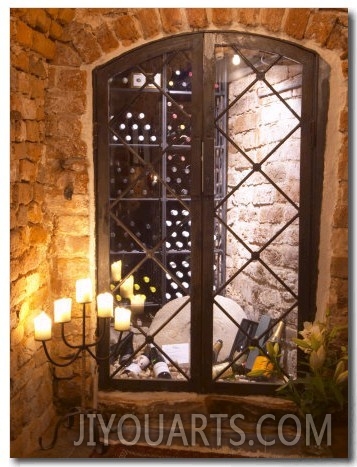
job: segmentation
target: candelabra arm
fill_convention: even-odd
[[[98,357],[91,351],[89,347],[91,346],[87,345],[85,349],[92,357],[93,358],[98,362],[99,358],[100,357]]]
[[[69,343],[67,339],[66,338],[64,331],[64,323],[61,323],[61,333],[62,339],[65,345],[70,348],[75,349],[81,349],[82,347],[82,345],[76,345]]]
[[[42,343],[47,359],[54,365],[60,367],[64,367],[68,366],[74,362],[78,357],[81,351],[81,348],[71,357],[69,361],[65,363],[61,363],[54,361],[51,357],[47,348],[46,341],[42,341]]]

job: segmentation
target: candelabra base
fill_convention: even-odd
[[[43,441],[43,436],[39,437],[39,445],[42,450],[48,450],[52,449],[56,445],[59,433],[61,426],[64,426],[69,429],[75,425],[75,417],[78,416],[79,418],[79,427],[80,433],[77,441],[74,441],[74,445],[77,446],[85,442],[83,434],[84,434],[84,429],[83,425],[86,418],[90,415],[92,420],[91,428],[90,433],[90,443],[95,446],[100,444],[100,434],[99,425],[97,419],[96,414],[101,413],[96,409],[92,408],[74,407],[67,413],[59,418],[55,426],[52,439],[47,445]],[[95,414],[95,416],[91,415]]]

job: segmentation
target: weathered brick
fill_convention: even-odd
[[[335,256],[344,257],[348,257],[348,231],[347,226],[343,226],[339,227],[335,225],[331,237],[332,253]],[[344,220],[347,220],[346,213],[342,213],[342,217],[344,218],[341,223],[342,225],[344,222]],[[334,217],[334,222],[336,220]],[[335,213],[336,215],[336,210]]]
[[[45,198],[44,186],[43,185],[39,183],[35,183],[33,187],[33,200],[41,204],[44,202]]]
[[[74,49],[72,45],[62,43],[57,41],[56,46],[56,54],[52,62],[55,65],[76,67],[81,65],[82,61],[80,56],[78,52]]]
[[[45,149],[44,145],[38,142],[33,142],[35,143],[28,142],[26,146],[26,157],[33,161],[38,162],[41,158],[43,154]]]
[[[57,85],[58,89],[66,90],[66,92],[73,91],[83,91],[86,87],[86,81],[87,75],[86,71],[77,70],[69,69],[65,69],[61,68],[63,69],[58,70],[57,77]]]
[[[260,9],[258,8],[242,8],[238,10],[237,14],[238,18],[238,22],[245,25],[250,26],[256,26],[260,23],[259,18],[260,20]]]
[[[68,24],[74,19],[75,15],[75,9],[73,8],[60,8],[58,9],[57,10],[57,15],[56,17],[59,23],[64,25]]]
[[[27,140],[32,142],[36,142],[41,141],[41,133],[39,123],[40,122],[27,120],[26,122],[26,126]]]
[[[21,181],[34,181],[36,178],[36,165],[32,162],[26,159],[21,159],[19,162],[19,176]]]
[[[306,38],[315,40],[318,44],[325,45],[330,34],[337,20],[337,15],[333,13],[324,13],[319,11],[312,14],[310,18],[309,23],[306,29],[305,36]]]
[[[338,175],[339,179],[344,180],[348,180],[349,170],[348,164],[349,160],[348,153],[348,135],[346,134],[345,133],[340,150],[339,156],[338,171]]]
[[[108,52],[118,47],[118,41],[111,30],[106,23],[102,23],[95,31],[97,40],[101,48],[104,52]]]
[[[60,25],[55,21],[51,21],[50,27],[49,30],[49,37],[56,40],[60,40],[62,38],[63,34],[63,29],[61,25]]]
[[[85,63],[91,63],[98,59],[101,55],[101,51],[99,45],[93,32],[89,27],[85,27],[76,23],[72,23],[68,30],[72,36],[72,41],[75,48],[82,59]]]
[[[160,18],[156,9],[152,8],[145,8],[141,9],[138,9],[136,13],[137,18],[142,30],[144,39],[149,38],[156,36],[161,31],[161,25]]]
[[[20,70],[22,70],[26,72],[29,71],[29,58],[28,54],[24,51],[20,50],[16,51],[11,52],[11,65],[16,68]]]
[[[21,183],[16,183],[15,187],[16,191],[17,198],[16,199],[19,204],[23,204],[26,205],[30,203],[31,200],[32,202],[33,196],[33,188],[32,184],[25,182]]]
[[[328,49],[333,50],[342,50],[342,51],[347,53],[348,49],[348,29],[342,25],[338,22],[336,23],[335,23],[334,27],[327,41],[326,46]]]
[[[46,12],[48,13],[51,18],[56,19],[58,15],[60,9],[58,8],[46,8]]]
[[[11,68],[10,73],[10,87],[11,91],[26,94],[30,94],[31,90],[30,83],[30,77],[28,73],[20,72],[13,68]]]
[[[227,8],[212,8],[212,21],[215,25],[220,26],[226,26],[232,24],[234,15],[235,9]]]
[[[19,20],[17,20],[16,25],[16,35],[14,39],[21,45],[28,48],[32,47],[33,37],[33,35],[34,31],[23,22]]]
[[[56,246],[61,253],[61,258],[67,256],[71,258],[76,257],[85,257],[87,253],[89,248],[90,242],[89,236],[75,236],[64,234],[66,235],[60,235],[56,236]]]
[[[283,8],[262,8],[261,11],[261,19],[262,25],[266,27],[269,31],[276,32],[280,31],[282,26],[282,22],[285,11],[285,9]]]
[[[34,31],[33,36],[32,49],[40,54],[45,58],[47,59],[51,59],[55,56],[56,48],[55,44],[52,40],[47,38],[44,34],[36,31]]]
[[[53,92],[47,96],[46,103],[46,113],[49,114],[53,113],[58,114],[58,113],[65,114],[75,114],[79,115],[83,114],[86,108],[86,95],[82,93],[69,93],[64,95],[63,92]]]
[[[11,141],[14,142],[22,142],[26,141],[26,125],[24,121],[20,120],[12,120],[11,123],[10,129],[10,133]]]
[[[81,121],[74,116],[69,116],[65,119],[62,118],[62,116],[58,116],[51,114],[46,118],[46,136],[51,136],[59,138],[64,137],[68,137],[70,134],[72,138],[80,138],[82,127]]]
[[[205,8],[186,8],[185,13],[186,11],[186,16],[190,27],[195,30],[195,29],[199,29],[204,28],[208,26],[208,22],[207,13]]]
[[[63,216],[58,220],[57,231],[58,233],[62,233],[68,235],[81,236],[85,236],[89,235],[89,222],[88,218],[79,216],[74,216],[66,215],[68,216]]]
[[[29,72],[41,78],[45,78],[47,77],[47,73],[46,69],[47,66],[43,59],[39,58],[37,55],[32,53],[31,55],[30,53],[29,64]]]
[[[335,294],[334,301],[339,309],[343,308],[337,313],[331,314],[331,320],[336,326],[337,324],[341,325],[346,325],[348,322],[348,312],[347,308],[349,304],[349,281],[346,279],[332,278],[331,283],[331,289]]]
[[[296,39],[302,39],[304,36],[308,21],[311,13],[311,9],[295,8],[287,9],[287,15],[283,29],[285,33],[292,37]]]
[[[41,223],[43,220],[43,213],[40,205],[36,202],[31,202],[29,206],[28,207],[28,214],[27,212],[29,222],[36,224]]]
[[[30,244],[33,246],[39,244],[37,245],[42,245],[46,243],[48,239],[48,232],[46,228],[38,224],[37,225],[31,226],[29,228],[29,236]]]
[[[335,277],[343,279],[347,279],[348,277],[348,258],[346,257],[337,257],[333,256],[331,262],[331,273],[332,277]]]
[[[127,15],[123,15],[116,19],[113,24],[113,28],[115,33],[119,40],[123,41],[123,45],[129,45],[132,43],[137,41],[141,36],[137,25],[132,16]]]
[[[182,25],[182,18],[181,9],[177,8],[160,8],[160,14],[162,25],[164,32],[169,33],[176,33],[181,29]]]
[[[40,8],[42,9],[37,9],[39,10],[36,18],[36,25],[39,30],[47,34],[49,31],[52,23],[51,19],[44,9]]]

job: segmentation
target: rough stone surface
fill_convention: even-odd
[[[191,311],[190,302],[182,308],[182,309],[155,337],[155,341],[161,346],[167,344],[185,343],[190,342],[190,333]],[[228,357],[237,333],[237,328],[232,322],[221,310],[222,309],[214,303],[213,336],[213,343],[218,339],[223,339],[223,346],[218,357],[222,360]],[[169,318],[177,310],[187,301],[188,297],[181,297],[173,300],[164,305],[156,314],[149,329],[149,334],[154,335],[155,331],[161,327]],[[216,300],[229,314],[238,324],[243,319],[246,315],[238,303],[226,297],[221,296],[217,296]]]

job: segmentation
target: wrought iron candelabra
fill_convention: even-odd
[[[73,427],[75,416],[81,414],[86,415],[90,413],[98,413],[96,397],[93,396],[93,407],[86,407],[86,392],[85,388],[86,370],[86,354],[88,353],[95,361],[97,365],[101,361],[109,360],[113,356],[118,354],[122,340],[123,332],[130,329],[130,322],[131,314],[129,309],[125,308],[115,308],[115,319],[114,326],[115,330],[119,331],[117,342],[112,351],[108,351],[108,355],[100,356],[97,355],[91,350],[101,342],[110,321],[113,316],[113,296],[109,293],[100,294],[97,298],[97,312],[100,323],[98,323],[99,333],[94,341],[88,342],[86,335],[86,306],[92,302],[91,284],[90,279],[79,279],[76,284],[76,301],[82,305],[82,333],[80,343],[76,344],[71,343],[66,336],[65,331],[65,324],[71,320],[71,299],[65,298],[55,301],[55,307],[54,312],[55,318],[55,322],[61,324],[61,337],[64,344],[74,352],[67,357],[58,357],[68,360],[64,362],[57,361],[51,356],[46,342],[52,338],[52,320],[46,313],[42,312],[35,320],[35,339],[41,341],[46,357],[51,364],[57,367],[66,367],[72,364],[81,357],[81,406],[72,408],[66,415],[60,417],[56,424],[53,437],[50,443],[46,446],[43,444],[42,437],[39,438],[39,446],[44,450],[52,449],[56,443],[60,426],[65,423],[68,428]],[[96,379],[93,385],[93,391],[95,395],[97,390]],[[95,430],[94,437],[98,437],[98,430]]]

